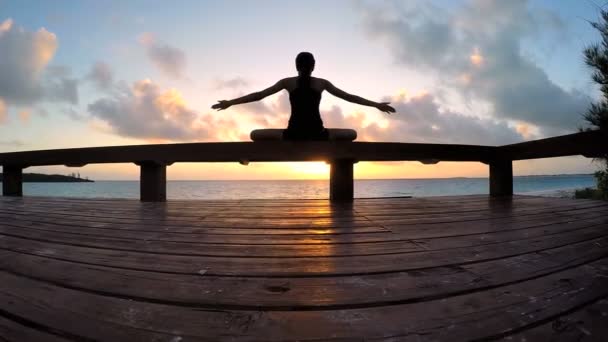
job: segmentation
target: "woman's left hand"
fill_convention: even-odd
[[[227,109],[228,108],[232,105],[230,102],[231,101],[223,100],[219,100],[218,103],[214,104],[211,108],[213,109],[217,109],[218,111]]]

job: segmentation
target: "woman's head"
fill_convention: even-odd
[[[304,75],[310,75],[314,69],[315,64],[315,60],[313,55],[309,52],[302,52],[297,55],[296,60],[296,68],[299,74]]]

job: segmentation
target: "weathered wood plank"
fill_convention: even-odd
[[[581,308],[574,312],[556,318],[540,326],[525,330],[517,334],[505,338],[505,340],[518,341],[542,341],[565,342],[577,341],[580,342],[605,342],[608,334],[608,298],[604,298]]]
[[[171,164],[175,162],[238,162],[244,160],[252,162],[307,161],[323,161],[339,159],[347,159],[363,161],[382,161],[434,159],[448,161],[478,161],[487,160],[493,153],[496,147],[470,145],[407,143],[359,142],[324,141],[305,142],[275,141],[277,142],[242,142],[208,143],[157,144],[80,148],[0,153],[0,165],[26,163],[30,166],[51,165],[81,165],[101,163],[129,163],[145,160]]]
[[[570,315],[608,296],[608,205],[604,202],[517,196],[493,199],[486,195],[433,198],[357,200],[348,205],[331,205],[325,200],[290,201],[272,200],[224,201],[181,201],[165,203],[141,203],[137,201],[36,198],[0,198],[0,337],[22,340],[51,338],[109,340],[243,340],[344,339],[393,339],[464,340],[509,337],[539,338],[556,337],[546,327],[564,322]],[[594,336],[602,333],[602,327],[583,325]]]
[[[16,321],[3,317],[1,310],[0,311],[0,341],[30,342],[28,341],[35,342],[41,341],[47,342],[61,342],[70,341],[70,339],[51,334],[52,328],[46,328],[38,324],[32,323],[25,319],[13,317],[12,318],[18,320]],[[3,313],[12,316],[10,313],[5,312]],[[52,331],[55,333],[61,334],[60,332]]]
[[[512,160],[517,160],[558,157],[576,155],[581,155],[589,157],[600,157],[608,155],[608,132],[598,130],[592,131],[582,132],[561,136],[507,145],[499,147],[497,151],[499,155]]]
[[[347,258],[334,256],[334,250],[342,248],[352,248],[357,245],[328,245],[323,254],[313,257],[306,256],[300,257],[296,256],[283,258],[269,257],[227,257],[183,255],[175,255],[84,247],[73,244],[65,244],[14,237],[6,235],[0,241],[0,248],[11,251],[57,257],[67,260],[80,260],[91,264],[139,270],[146,270],[170,273],[195,274],[202,269],[207,270],[209,275],[268,277],[296,277],[383,273],[410,270],[429,267],[454,266],[517,255],[534,251],[539,252],[548,249],[597,238],[605,234],[607,224],[600,224],[552,235],[512,241],[497,244],[481,245],[474,248],[464,247],[444,250],[403,253],[398,254],[351,256]]]
[[[512,216],[534,215],[541,213],[555,213],[586,208],[596,208],[600,210],[608,208],[608,204],[601,201],[581,202],[575,201],[564,202],[560,201],[536,204],[526,201],[512,203],[508,203],[468,210],[452,211],[446,208],[447,213],[439,210],[421,208],[417,209],[402,209],[401,213],[394,211],[386,213],[379,212],[359,213],[359,209],[329,209],[325,208],[319,213],[305,211],[299,215],[296,208],[292,213],[283,215],[270,211],[260,211],[255,214],[246,210],[230,212],[226,210],[197,213],[183,213],[179,210],[171,211],[164,208],[158,208],[154,211],[144,209],[127,213],[114,214],[101,208],[96,209],[75,207],[70,210],[66,209],[53,210],[44,208],[18,206],[14,207],[4,205],[0,206],[0,213],[67,220],[74,221],[99,223],[103,222],[120,224],[157,222],[162,221],[161,227],[177,225],[197,225],[211,227],[237,227],[241,226],[256,227],[308,227],[312,225],[327,226],[334,224],[339,226],[351,223],[355,226],[386,225],[398,223],[405,224],[456,222],[489,219]]]
[[[425,228],[417,231],[410,230],[404,236],[382,235],[387,241],[364,242],[358,239],[364,235],[341,234],[337,236],[328,232],[316,232],[333,238],[329,241],[311,240],[315,235],[291,234],[282,237],[277,234],[261,234],[250,236],[242,234],[215,234],[216,239],[209,239],[209,235],[213,234],[214,230],[204,230],[199,234],[152,233],[143,231],[120,230],[73,227],[54,224],[36,224],[27,220],[14,221],[6,220],[0,225],[0,235],[5,235],[89,247],[186,255],[221,256],[290,257],[296,255],[300,257],[324,255],[331,246],[334,256],[393,254],[424,250],[437,250],[461,247],[468,247],[554,234],[608,222],[608,216],[601,213],[588,212],[582,217],[545,216],[532,221],[506,222],[501,225],[467,225],[469,230],[463,231],[452,225]],[[276,244],[287,241],[286,237],[292,237],[292,244]],[[331,244],[344,244],[345,248],[333,248]],[[236,235],[241,244],[231,243],[235,237],[231,235]],[[269,239],[273,237],[280,239]]]
[[[536,326],[608,296],[608,278],[600,276],[608,267],[608,260],[602,259],[593,263],[534,279],[485,291],[481,294],[474,293],[442,299],[407,304],[344,310],[292,311],[268,311],[196,309],[116,298],[64,288],[4,272],[0,273],[0,306],[6,307],[10,304],[16,315],[35,321],[53,325],[56,329],[84,337],[108,340],[168,339],[175,336],[215,340],[225,338],[248,340],[263,337],[267,341],[335,338],[356,339],[361,337],[402,339],[411,338],[467,340],[505,336]],[[62,317],[55,312],[66,312]]]
[[[238,162],[243,160],[254,161],[302,161],[348,159],[363,161],[434,160],[447,161],[488,161],[497,156],[505,157],[512,160],[577,155],[597,156],[606,154],[606,133],[599,131],[578,133],[499,147],[467,145],[406,143],[360,142],[291,142],[287,141],[265,142],[190,143],[180,144],[160,144],[121,146],[80,148],[0,153],[0,165],[27,165],[31,166],[50,165],[83,165],[97,163],[127,163],[145,160],[165,163],[182,162]]]
[[[608,243],[607,237],[551,249],[541,253],[532,253],[456,267],[438,267],[385,274],[332,277],[288,278],[265,278],[221,277],[209,275],[187,275],[137,271],[82,264],[77,261],[69,262],[52,258],[12,252],[1,252],[0,269],[29,278],[35,275],[36,279],[72,288],[110,296],[134,298],[145,301],[188,307],[206,307],[225,310],[236,309],[261,310],[286,310],[339,309],[401,304],[433,299],[445,298],[529,280],[589,263],[608,255],[601,245]]]

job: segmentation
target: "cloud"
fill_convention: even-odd
[[[233,107],[232,111],[236,112],[238,116],[249,120],[255,124],[259,128],[267,128],[271,127],[276,128],[283,128],[287,126],[288,121],[291,109],[289,99],[289,92],[283,91],[277,96],[276,96],[274,101],[261,101],[248,103]]]
[[[186,57],[184,52],[180,49],[171,46],[165,43],[160,42],[150,33],[144,33],[139,38],[140,44],[146,48],[146,53],[155,66],[163,73],[168,76],[174,78],[181,78],[186,65]]]
[[[0,146],[5,147],[20,147],[25,145],[22,141],[18,140],[0,140]]]
[[[215,79],[213,87],[217,90],[227,88],[233,89],[235,88],[239,88],[248,86],[250,83],[249,81],[241,77],[234,77],[236,78],[224,79]]]
[[[389,116],[379,113],[372,114],[361,112],[345,115],[339,107],[333,106],[331,110],[321,113],[326,127],[347,128],[352,128],[358,131],[358,140],[373,141],[413,142],[467,144],[499,145],[523,141],[524,135],[519,133],[516,127],[510,127],[506,121],[489,118],[480,118],[459,113],[441,108],[436,98],[429,94],[425,94],[408,98],[401,96],[383,99],[383,101],[390,101],[398,113]],[[381,119],[380,115],[384,116],[382,121],[386,121],[385,125],[379,123]],[[526,132],[531,136],[532,132]]]
[[[0,61],[0,96],[6,106],[27,106],[42,101],[67,102],[74,104],[78,102],[78,81],[70,76],[69,69],[61,67],[49,67],[49,63],[55,54],[58,44],[56,35],[43,28],[33,32],[17,26],[11,19],[7,19],[0,24],[0,50],[2,54]]]
[[[60,102],[67,102],[73,104],[77,104],[79,100],[78,91],[78,82],[75,78],[71,78],[71,72],[69,68],[60,66],[52,66],[47,69],[47,74],[48,76],[44,84],[46,91],[46,98],[49,100],[54,100]]]
[[[433,74],[442,86],[454,91],[468,101],[477,101],[489,103],[496,118],[522,121],[538,126],[544,134],[554,134],[576,130],[590,101],[582,92],[564,89],[552,81],[544,70],[531,59],[524,48],[524,41],[530,37],[542,42],[541,36],[552,30],[565,30],[565,26],[559,17],[551,12],[536,8],[531,9],[527,0],[498,1],[470,0],[458,9],[441,10],[428,2],[406,3],[394,3],[390,6],[366,6],[363,11],[365,28],[373,39],[386,41],[397,62],[403,65]]]
[[[19,111],[19,119],[20,119],[22,123],[28,123],[30,119],[31,115],[31,112],[28,110],[24,110],[26,109]]]
[[[62,111],[66,116],[76,121],[81,121],[85,119],[87,117],[84,115],[79,113],[72,107],[66,107],[68,108],[64,108]]]
[[[94,117],[107,123],[113,132],[122,136],[150,140],[177,141],[200,141],[214,139],[234,139],[240,136],[237,128],[238,126],[234,120],[210,115],[200,115],[188,106],[178,91],[174,89],[162,91],[159,85],[147,79],[136,82],[129,88],[98,100],[88,106],[89,113]]]
[[[110,66],[103,62],[96,62],[92,67],[88,74],[87,73],[86,79],[92,82],[98,89],[102,90],[106,90],[110,89],[113,85],[114,81],[114,76]]]
[[[504,120],[471,116],[441,108],[436,98],[429,94],[424,94],[408,99],[400,97],[393,99],[393,104],[398,114],[391,116],[391,123],[387,129],[388,135],[399,141],[407,140],[424,142],[499,145],[518,142],[524,138],[517,130],[517,128],[512,127]],[[378,132],[382,132],[381,128]]]
[[[3,124],[7,122],[8,116],[6,105],[4,101],[0,97],[0,124]]]

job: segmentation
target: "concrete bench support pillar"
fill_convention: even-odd
[[[166,165],[154,162],[139,162],[135,164],[140,165],[140,200],[148,202],[162,202],[166,201]]]
[[[3,193],[4,196],[19,196],[19,197],[23,195],[22,189],[23,177],[23,168],[20,166],[9,165],[5,165],[3,168],[3,179],[2,183]]]
[[[513,196],[513,177],[512,160],[496,160],[489,163],[490,173],[489,181],[490,191],[491,196]]]
[[[335,201],[352,201],[354,196],[353,173],[353,169],[354,161],[350,159],[340,159],[331,161],[330,166],[330,200]]]

